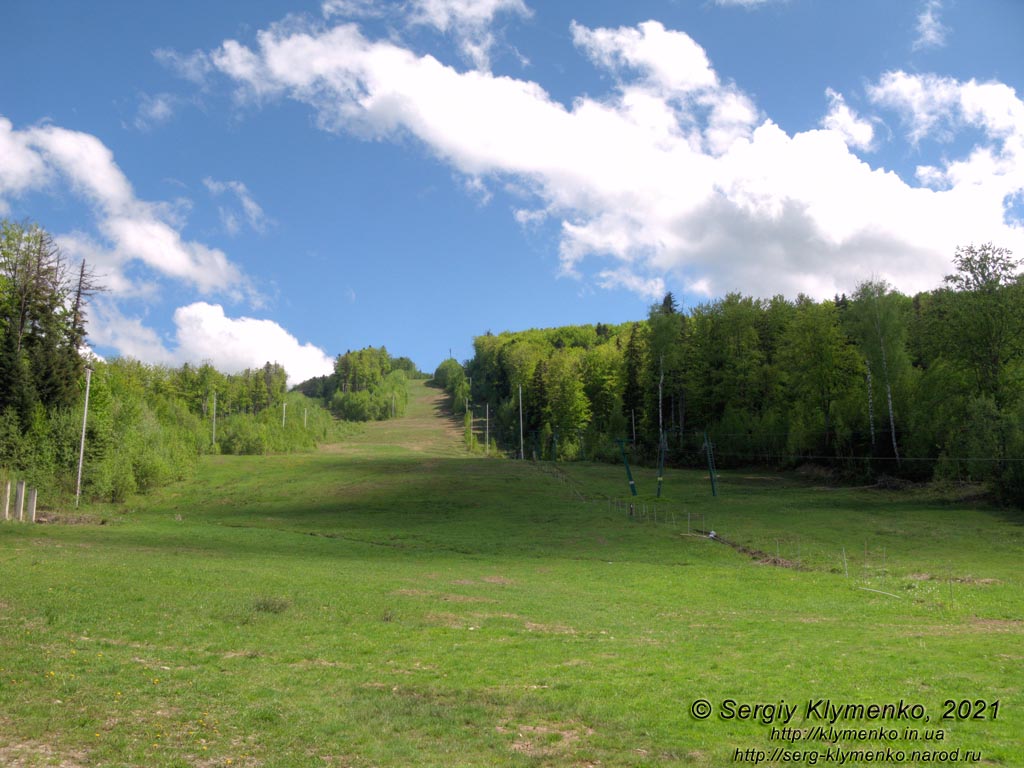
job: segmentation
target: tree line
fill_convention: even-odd
[[[653,461],[664,444],[670,465],[702,466],[706,433],[720,466],[790,467],[809,462],[828,464],[852,476],[991,482],[1002,498],[1020,503],[1024,494],[1024,282],[1010,251],[989,244],[956,248],[952,271],[937,289],[906,297],[881,280],[865,280],[850,294],[818,302],[807,297],[762,299],[733,293],[682,312],[671,293],[653,307],[643,321],[611,326],[602,324],[484,335],[474,339],[474,357],[462,366],[447,360],[434,375],[452,394],[455,409],[490,404],[493,431],[509,449],[519,449],[519,393],[521,388],[526,455],[576,457],[616,459],[618,438],[630,442],[639,458]]]
[[[287,372],[275,362],[227,376],[208,365],[154,366],[127,359],[91,360],[89,407],[83,471],[83,496],[116,501],[191,474],[200,455],[208,453],[250,454],[311,448],[333,428],[331,416],[317,403],[298,393],[287,393]],[[49,234],[38,225],[0,220],[0,481],[16,476],[39,488],[44,502],[53,503],[74,494],[86,385],[86,309],[89,299],[102,288],[84,262],[72,270]]]
[[[408,400],[408,380],[412,378],[427,378],[408,357],[391,357],[386,348],[382,347],[368,347],[355,351],[350,350],[336,358],[333,373],[310,379],[297,385],[296,389],[309,397],[319,399],[338,418],[348,421],[376,421],[404,415]]]

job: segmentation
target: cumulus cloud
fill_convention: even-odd
[[[281,364],[287,372],[289,384],[295,384],[313,377],[328,374],[333,370],[333,360],[322,350],[310,343],[304,344],[273,320],[245,317],[229,318],[221,305],[199,302],[178,308],[174,313],[173,320],[175,328],[172,343],[168,344],[139,317],[126,316],[114,303],[100,298],[93,307],[90,338],[94,344],[116,350],[119,355],[134,358],[148,363],[172,365],[210,363],[219,370],[229,374],[261,366],[268,362]]]
[[[352,132],[367,138],[413,138],[470,180],[499,179],[528,199],[516,215],[522,221],[561,220],[561,271],[650,296],[669,284],[716,295],[726,291],[832,296],[872,274],[908,291],[928,289],[940,281],[956,244],[990,239],[1020,251],[1022,228],[1004,220],[1005,201],[1020,190],[1019,99],[1008,87],[889,72],[867,91],[872,105],[904,114],[911,142],[970,123],[986,132],[993,144],[964,160],[949,161],[928,173],[943,184],[916,186],[890,171],[867,164],[850,150],[870,148],[875,138],[872,120],[857,115],[838,92],[829,90],[820,127],[789,134],[763,115],[743,89],[718,74],[703,48],[687,35],[653,21],[610,30],[572,24],[573,42],[593,63],[614,75],[614,89],[600,97],[580,96],[568,107],[556,101],[537,83],[476,70],[462,72],[392,41],[370,39],[354,25],[287,24],[258,32],[254,48],[230,39],[208,55],[214,66],[236,83],[240,97],[262,103],[285,97],[311,105],[323,130]]]
[[[948,28],[942,24],[939,18],[939,13],[942,8],[942,0],[926,0],[918,17],[916,26],[917,36],[912,46],[914,50],[920,50],[926,48],[937,48],[945,45]]]
[[[1013,88],[998,82],[979,83],[975,80],[961,82],[952,78],[911,74],[900,71],[887,74],[868,91],[873,100],[899,112],[910,140],[918,144],[927,138],[948,141],[966,127],[981,131],[989,143],[975,146],[965,158],[949,159],[938,166],[926,165],[918,168],[918,177],[924,184],[951,192],[970,193],[979,200],[988,200],[984,210],[967,210],[960,216],[1001,213],[1008,200],[1024,192],[1024,104]],[[1013,228],[1012,232],[1019,237],[1021,229]],[[980,234],[973,239],[986,239]]]
[[[192,285],[204,294],[220,292],[239,297],[249,290],[244,276],[222,251],[199,242],[184,239],[178,229],[178,212],[173,205],[138,200],[130,183],[115,161],[112,152],[94,135],[45,124],[18,131],[6,120],[0,117],[0,149],[4,150],[0,164],[0,191],[18,194],[43,188],[59,179],[65,180],[73,192],[91,204],[96,216],[96,226],[104,241],[79,233],[64,234],[57,239],[72,255],[85,256],[104,270],[101,277],[112,291],[134,294],[147,292],[148,288],[129,276],[129,267],[143,265],[159,275]]]
[[[287,371],[290,385],[313,377],[330,373],[333,368],[333,360],[320,349],[311,343],[304,344],[274,321],[247,317],[231,318],[226,316],[222,306],[202,302],[198,302],[177,309],[174,314],[177,345],[174,355],[180,362],[202,360],[210,360],[218,369],[230,372],[263,365],[267,361],[280,363]]]

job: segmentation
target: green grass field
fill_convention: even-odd
[[[722,472],[719,498],[712,498],[705,473],[669,471],[663,499],[655,501],[653,471],[638,470],[638,516],[631,520],[621,506],[627,490],[622,467],[580,463],[551,466],[466,455],[458,429],[437,412],[438,393],[414,382],[409,415],[400,421],[369,425],[345,442],[303,455],[204,458],[198,478],[117,508],[93,507],[50,524],[0,524],[0,767],[181,766],[727,766],[762,757],[761,765],[840,765],[838,750],[903,750],[899,765],[1024,765],[1024,582],[1024,516],[923,490],[834,489],[795,477]],[[856,709],[831,718],[807,704],[821,698],[837,705],[900,704],[922,708],[883,720]],[[739,704],[796,705],[788,737],[773,738],[767,710],[741,720]],[[836,729],[897,729],[896,741],[875,734],[821,733],[832,721]],[[706,721],[691,713],[702,698],[713,706]],[[736,547],[691,532],[711,529]]]

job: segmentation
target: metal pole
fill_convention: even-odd
[[[625,467],[629,485],[632,496],[637,496],[637,490],[624,449],[624,440],[617,440]]]
[[[283,408],[282,415],[282,428],[286,427],[285,426],[286,420],[286,410],[287,404],[288,403],[284,402],[282,404]]]
[[[77,474],[75,507],[78,508],[80,498],[82,471],[83,466],[85,438],[87,419],[92,369],[88,365],[85,369],[86,377],[86,392],[85,396],[80,444],[80,453]]]
[[[485,404],[485,456],[489,456],[489,402]]]
[[[519,411],[520,433],[520,460],[525,459],[524,448],[523,425],[522,394],[522,387],[520,383],[519,388]]]
[[[217,394],[215,389],[213,395],[212,427],[212,440],[211,444],[214,445],[216,444],[216,424],[217,402]]]

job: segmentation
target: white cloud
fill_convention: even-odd
[[[937,76],[933,74],[911,75],[902,71],[886,72],[878,83],[869,86],[867,90],[868,96],[874,103],[900,111],[909,125],[908,139],[916,144],[929,135],[942,140],[950,140],[954,133],[951,117],[960,97],[958,82],[952,78]]]
[[[275,321],[245,317],[228,318],[220,305],[198,302],[178,309],[174,312],[177,346],[175,356],[179,362],[209,360],[220,370],[231,372],[263,365],[266,361],[279,363],[285,367],[290,385],[313,377],[331,373],[334,361],[317,347],[310,343],[302,344]]]
[[[939,21],[939,13],[942,8],[942,0],[925,0],[922,10],[917,19],[917,37],[912,46],[914,50],[941,47],[945,45],[948,28]]]
[[[687,35],[648,21],[635,28],[595,29],[572,25],[573,40],[588,57],[617,76],[614,90],[603,98],[580,96],[569,108],[553,100],[538,84],[477,70],[461,73],[428,55],[418,55],[394,42],[368,39],[356,26],[277,26],[260,32],[252,50],[231,39],[211,54],[211,61],[238,84],[241,93],[264,101],[285,96],[311,105],[325,131],[351,131],[368,138],[414,137],[438,157],[472,180],[501,180],[529,199],[517,216],[525,222],[544,216],[561,221],[560,257],[564,274],[593,274],[601,285],[621,286],[648,296],[669,282],[715,293],[738,290],[759,295],[807,293],[820,297],[849,289],[871,273],[909,292],[931,288],[941,280],[956,244],[992,240],[1021,251],[1022,228],[1003,222],[1004,202],[1024,188],[1012,148],[1019,138],[1020,101],[1008,87],[889,72],[867,92],[873,104],[905,113],[913,142],[966,122],[984,129],[1000,146],[936,170],[948,188],[915,187],[882,168],[873,168],[850,151],[869,147],[874,139],[872,123],[854,113],[839,94],[829,90],[830,107],[821,128],[789,134],[762,116],[749,96],[717,74],[703,49]],[[954,119],[948,118],[950,104],[959,105]]]
[[[86,197],[108,214],[125,211],[134,204],[135,198],[129,182],[114,161],[112,152],[95,136],[50,125],[27,129],[25,133],[29,145],[36,149],[52,168],[60,171],[80,194]]]
[[[175,327],[173,341],[170,345],[145,323],[143,318],[128,316],[114,303],[101,297],[91,306],[90,339],[93,345],[116,350],[118,356],[131,357],[147,363],[177,366],[187,363],[196,365],[207,361],[224,373],[236,373],[247,368],[261,367],[267,362],[282,364],[288,375],[288,381],[291,386],[312,377],[329,374],[333,369],[333,359],[312,343],[303,344],[273,320],[244,317],[232,318],[226,315],[221,305],[198,302],[178,308],[172,317]]]
[[[829,87],[825,92],[830,101],[830,108],[828,114],[822,119],[822,126],[827,129],[832,130],[840,134],[848,145],[863,150],[871,150],[874,136],[874,129],[871,122],[860,118],[846,103],[844,97]]]
[[[620,268],[604,270],[598,274],[598,284],[605,289],[613,289],[622,288],[638,294],[651,301],[660,300],[666,293],[665,281],[661,277],[645,278],[638,276],[627,269]]]
[[[209,75],[213,70],[213,66],[205,52],[195,51],[190,54],[183,54],[170,49],[158,49],[153,52],[154,58],[161,64],[185,79],[197,85],[203,85]]]
[[[208,177],[203,179],[204,184],[213,196],[218,196],[226,192],[233,193],[242,208],[242,213],[249,226],[255,231],[261,233],[266,231],[268,220],[262,208],[254,199],[245,184],[239,181],[217,181]],[[219,211],[222,222],[229,234],[237,234],[241,225],[234,211],[220,206]]]
[[[174,355],[166,349],[162,340],[154,330],[144,325],[142,319],[135,317],[126,317],[116,303],[100,297],[93,300],[90,307],[89,338],[91,345],[115,349],[119,356],[128,357],[152,364],[173,365],[176,361]]]
[[[325,0],[321,5],[321,13],[326,18],[336,17],[353,18],[368,18],[379,17],[385,13],[380,4],[377,0]]]
[[[1020,194],[1024,187],[1024,103],[1012,88],[1002,83],[961,82],[951,78],[893,72],[886,75],[868,91],[872,99],[899,112],[907,127],[909,139],[916,143],[933,136],[946,142],[965,127],[981,130],[990,144],[974,147],[966,158],[945,160],[941,166],[923,166],[917,170],[919,179],[928,185],[947,188],[951,191],[968,189],[989,200],[989,205],[1002,208],[1006,199]],[[980,236],[974,239],[996,239],[992,236]]]
[[[515,14],[525,18],[533,14],[522,0],[411,0],[410,20],[415,24],[429,25],[455,38],[464,56],[480,70],[489,70],[490,52],[496,42],[492,27],[495,18],[499,13]]]
[[[620,78],[618,106],[632,115],[636,123],[657,128],[664,137],[675,137],[684,132],[695,145],[703,144],[716,154],[724,153],[734,141],[747,137],[758,122],[758,112],[752,101],[734,85],[722,82],[713,68],[703,48],[683,32],[667,30],[658,21],[646,21],[635,28],[589,29],[575,22],[571,26],[574,42],[595,62],[614,72]],[[628,80],[630,73],[640,73],[639,81]],[[702,132],[697,128],[702,120],[705,124]]]
[[[180,102],[179,98],[171,94],[161,93],[154,96],[147,94],[142,94],[137,112],[133,124],[138,130],[149,130],[155,126],[170,120]]]
[[[8,207],[4,199],[5,195],[17,195],[28,189],[42,186],[48,182],[50,173],[42,158],[29,146],[28,137],[23,133],[14,130],[11,122],[0,115],[0,214],[4,214]]]
[[[10,122],[0,117],[0,149],[4,150],[0,164],[0,193],[7,191],[16,194],[43,189],[61,179],[66,180],[73,191],[91,204],[96,214],[96,228],[107,242],[102,244],[92,237],[78,233],[63,235],[58,239],[69,252],[80,257],[89,255],[91,261],[105,269],[100,277],[111,290],[134,294],[145,293],[149,288],[128,276],[127,269],[139,263],[161,275],[190,284],[204,293],[223,292],[236,297],[250,291],[247,280],[222,251],[199,242],[184,240],[179,231],[179,210],[175,205],[147,202],[137,198],[130,183],[115,161],[112,153],[96,136],[47,124],[20,131],[13,130]]]
[[[666,30],[659,21],[646,21],[636,28],[590,29],[575,22],[570,25],[574,42],[594,60],[611,70],[620,70],[628,66],[643,72],[648,81],[658,86],[662,92],[670,94],[685,94],[718,86],[718,79],[702,47],[683,32]]]

